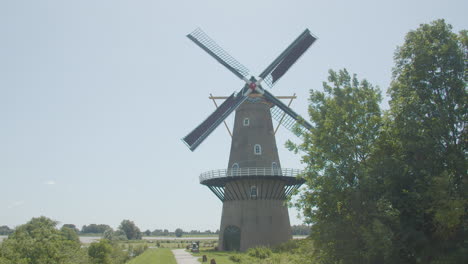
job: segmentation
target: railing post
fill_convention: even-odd
[[[273,169],[272,167],[247,167],[245,168],[231,169],[227,169],[211,170],[200,174],[199,178],[200,182],[211,179],[216,178],[230,177],[237,176],[279,176],[294,177],[303,172],[299,169],[283,168],[277,168]]]

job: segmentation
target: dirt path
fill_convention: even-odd
[[[178,264],[200,264],[200,262],[198,262],[196,257],[192,256],[191,254],[187,252],[183,249],[173,249],[172,251]]]

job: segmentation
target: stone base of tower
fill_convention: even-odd
[[[245,251],[250,248],[258,246],[274,246],[292,239],[291,230],[288,212],[288,208],[284,204],[284,200],[235,200],[233,201],[224,201],[221,221],[219,241],[218,246],[219,250],[232,250]]]

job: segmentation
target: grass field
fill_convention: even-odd
[[[217,240],[199,240],[193,239],[195,240],[181,240],[177,241],[171,240],[157,240],[153,241],[149,240],[148,242],[150,246],[151,245],[163,248],[170,248],[174,249],[181,248],[187,248],[185,247],[189,245],[189,246],[193,243],[191,242],[195,242],[199,241],[201,247],[209,248],[213,248],[217,246]]]
[[[176,264],[176,261],[170,249],[164,248],[159,248],[157,249],[150,249],[146,250],[143,254],[133,259],[129,262],[126,264]]]
[[[211,259],[215,259],[216,260],[216,264],[232,264],[237,263],[230,260],[229,257],[235,253],[230,252],[226,252],[210,250],[205,250],[201,249],[200,253],[192,253],[192,255],[198,257],[200,261],[203,255],[206,255],[208,260],[207,264],[208,262],[209,264]]]

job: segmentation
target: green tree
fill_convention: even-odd
[[[101,264],[111,264],[112,262],[111,254],[113,251],[113,249],[110,243],[106,239],[102,239],[98,242],[95,242],[90,245],[88,249],[88,255],[89,255],[92,262],[92,263]]]
[[[294,225],[292,226],[291,227],[292,235],[306,235],[304,236],[310,235],[310,231],[311,227],[306,225]]]
[[[88,233],[95,234],[100,234],[104,233],[107,229],[111,229],[112,228],[108,225],[104,224],[91,224],[89,225],[84,225],[82,228],[81,233],[86,234],[90,234]]]
[[[10,229],[8,226],[4,225],[5,226],[0,226],[0,235],[7,235],[11,234],[14,230]]]
[[[0,259],[7,263],[26,263],[31,264],[54,263],[85,263],[85,256],[80,248],[80,244],[74,231],[70,229],[59,230],[56,228],[57,222],[43,216],[38,218],[33,218],[27,223],[18,227],[0,246]]]
[[[103,234],[103,239],[105,239],[111,241],[124,241],[128,240],[127,236],[126,235],[122,230],[118,230],[114,231],[111,229],[107,229]]]
[[[73,241],[79,243],[80,243],[79,237],[77,233],[76,229],[68,228],[70,227],[63,226],[60,230],[62,235],[66,240]]]
[[[178,237],[182,237],[183,233],[183,230],[181,228],[177,228],[175,231],[175,236]]]
[[[71,224],[65,224],[61,227],[65,227],[73,229],[77,234],[81,231],[75,226],[77,225]]]
[[[403,45],[396,50],[393,78],[389,92],[391,97],[389,114],[382,137],[382,171],[385,176],[393,208],[400,212],[398,227],[394,228],[395,234],[394,247],[401,263],[428,263],[432,261],[439,263],[468,263],[466,246],[468,219],[467,215],[468,205],[467,173],[468,165],[466,158],[468,139],[467,121],[468,101],[466,88],[468,55],[466,30],[458,35],[452,32],[452,27],[443,20],[438,20],[429,24],[425,24],[407,34]]]
[[[355,75],[351,76],[345,69],[338,72],[329,70],[328,82],[323,84],[324,92],[311,91],[309,113],[313,126],[310,132],[305,135],[303,143],[298,146],[289,141],[286,146],[295,151],[302,150],[307,154],[302,157],[302,162],[307,165],[305,176],[307,188],[302,194],[297,205],[302,209],[307,223],[312,224],[311,235],[315,245],[319,250],[318,263],[371,263],[381,261],[389,254],[390,248],[391,231],[384,223],[391,220],[393,212],[389,208],[388,201],[381,197],[382,190],[381,179],[372,177],[373,164],[372,155],[382,122],[379,104],[381,98],[380,91],[365,80],[359,81]]]
[[[119,228],[119,230],[123,231],[126,235],[129,240],[138,240],[142,238],[142,234],[139,228],[135,225],[133,221],[127,220],[123,220],[120,225]]]

